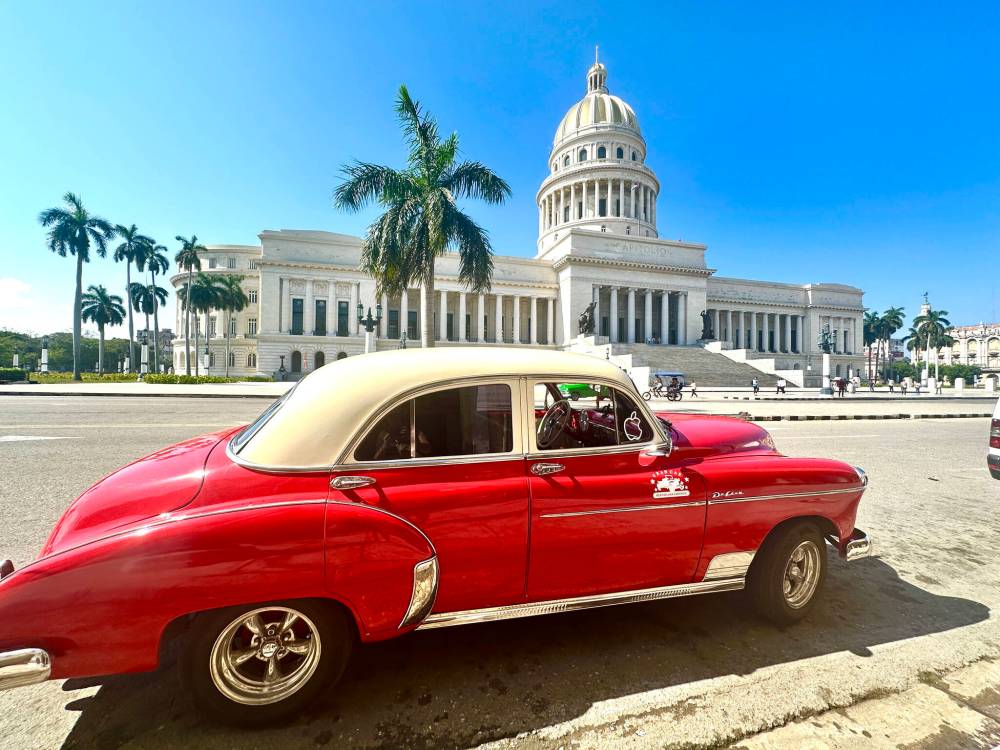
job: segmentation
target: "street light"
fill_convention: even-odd
[[[40,371],[44,373],[48,373],[48,355],[49,341],[48,336],[43,336],[41,343],[42,348],[41,353],[41,362]]]
[[[371,352],[374,347],[374,333],[380,324],[382,317],[382,307],[380,303],[376,305],[376,314],[374,318],[372,316],[371,307],[368,308],[367,317],[364,317],[364,306],[359,302],[357,306],[357,315],[358,323],[364,327],[365,333],[365,353]]]
[[[206,341],[205,347],[203,355],[203,366],[207,377],[209,375],[211,356],[210,351],[210,347],[208,341]]]
[[[284,363],[285,355],[280,355],[280,365],[277,372],[280,381],[285,381],[287,372]]]

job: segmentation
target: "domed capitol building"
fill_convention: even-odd
[[[820,385],[819,332],[828,325],[835,341],[831,366],[835,375],[863,369],[862,289],[830,283],[791,284],[721,277],[706,262],[707,245],[659,238],[656,208],[662,185],[646,163],[647,147],[634,108],[608,90],[606,66],[596,61],[587,73],[585,95],[569,109],[556,128],[546,176],[537,192],[538,238],[534,258],[496,255],[492,287],[487,294],[473,294],[458,281],[458,256],[450,253],[436,263],[433,334],[439,345],[485,346],[498,344],[573,350],[614,357],[624,367],[681,370],[702,384],[746,385],[751,377],[784,377],[796,385]],[[210,245],[201,263],[207,273],[242,273],[250,304],[230,320],[230,375],[274,375],[283,365],[293,379],[337,358],[365,352],[365,332],[358,320],[358,308],[384,311],[373,341],[377,350],[420,345],[419,288],[391,297],[377,297],[375,281],[359,270],[362,238],[323,231],[264,230],[259,245]],[[207,332],[209,372],[220,375],[226,366],[225,315],[211,311],[199,318],[201,336]],[[594,331],[580,334],[579,319],[590,307]],[[183,343],[174,348],[174,371],[185,370]],[[175,288],[184,286],[186,274],[172,277]],[[179,311],[175,330],[183,333],[183,314]]]

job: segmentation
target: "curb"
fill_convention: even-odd
[[[865,420],[921,419],[975,418],[987,418],[992,416],[992,412],[982,412],[978,413],[913,414],[901,413],[858,415],[776,415],[755,417],[751,415],[745,418],[749,421],[760,422],[783,421],[832,421]]]

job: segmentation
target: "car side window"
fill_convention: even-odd
[[[615,410],[620,444],[625,445],[632,443],[643,443],[651,441],[654,436],[654,432],[644,416],[643,412],[630,397],[620,391],[615,390]]]
[[[355,450],[355,461],[389,461],[412,458],[426,458],[505,453],[513,451],[513,428],[511,390],[507,384],[488,384],[441,390],[421,395],[394,408],[373,427]]]
[[[647,442],[653,439],[654,433],[642,411],[630,397],[612,387],[596,384],[557,382],[539,382],[534,385],[534,405],[535,445],[541,451],[613,447]]]

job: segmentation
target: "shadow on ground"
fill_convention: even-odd
[[[872,558],[849,566],[832,557],[824,599],[805,623],[782,631],[761,622],[752,613],[742,593],[705,596],[427,632],[359,649],[340,686],[288,727],[251,732],[211,725],[190,707],[170,666],[155,674],[111,679],[91,698],[67,704],[67,709],[82,712],[63,748],[249,748],[354,747],[375,748],[466,747],[578,717],[594,703],[644,691],[726,675],[751,673],[759,668],[846,650],[865,657],[873,646],[962,627],[987,619],[989,608],[972,600],[935,595],[900,579],[891,566]]]

